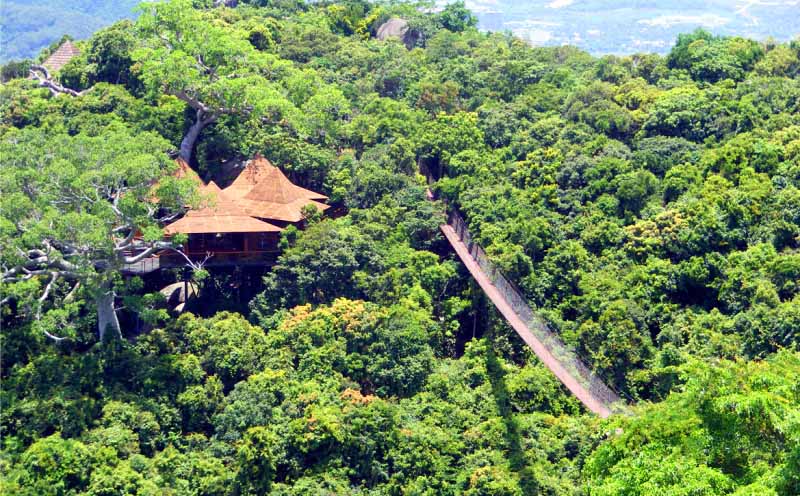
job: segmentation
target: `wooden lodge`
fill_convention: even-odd
[[[178,160],[178,169],[175,175],[180,178],[190,178],[196,182],[205,201],[201,207],[187,211],[185,215],[164,228],[165,237],[169,238],[179,233],[187,235],[188,240],[182,251],[193,260],[203,260],[210,254],[208,265],[236,265],[263,264],[274,260],[277,254],[280,232],[289,225],[301,227],[305,219],[303,209],[310,204],[323,211],[330,207],[325,204],[326,196],[295,185],[281,171],[262,156],[257,155],[249,161],[231,185],[222,190],[213,180],[206,185],[184,160]],[[149,260],[142,264],[141,271],[131,267],[131,272],[150,272],[162,267],[183,265],[185,261],[179,254],[166,252],[159,255],[159,260]]]
[[[185,216],[165,227],[164,231],[167,238],[179,233],[187,234],[188,238],[186,253],[191,254],[222,253],[252,253],[276,250],[279,234],[282,228],[268,222],[249,216],[212,181],[201,189],[209,201],[210,205],[194,210],[188,211]]]

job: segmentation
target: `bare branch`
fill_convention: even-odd
[[[124,257],[124,264],[131,264],[136,263],[140,261],[145,258],[147,258],[157,251],[159,250],[174,249],[171,242],[156,242],[137,255],[129,257]]]
[[[32,65],[29,71],[31,77],[39,82],[40,87],[48,88],[53,96],[56,96],[60,94],[66,94],[75,97],[81,96],[93,88],[91,88],[79,92],[66,87],[52,80],[50,73],[44,66],[38,65]]]
[[[215,69],[206,65],[203,60],[201,55],[198,55],[196,58],[199,68],[211,77],[212,81],[215,81],[219,79]]]
[[[205,265],[207,261],[215,255],[211,252],[206,252],[205,258],[200,262],[196,262],[192,260],[183,252],[178,250],[174,250],[181,254],[186,261],[188,266],[194,270],[192,271],[197,271],[202,270]]]
[[[171,222],[180,216],[184,213],[183,211],[179,211],[174,213],[166,215],[162,217],[157,219],[158,224],[163,224]]]
[[[174,93],[174,96],[188,104],[190,106],[198,111],[201,111],[205,113],[209,113],[209,108],[204,104],[197,99],[187,94],[185,90],[181,90],[181,91]],[[198,119],[200,118],[198,114]]]
[[[41,310],[44,303],[47,300],[54,285],[57,281],[59,277],[59,272],[52,272],[50,280],[46,286],[44,292],[38,300],[38,304],[36,314],[36,320],[40,320],[41,316]]]
[[[42,242],[47,250],[33,249],[21,255],[28,257],[28,260],[3,272],[2,277],[3,282],[15,282],[28,280],[37,275],[43,275],[49,272],[53,269],[56,269],[60,276],[69,277],[75,277],[78,271],[78,267],[74,264],[62,258],[53,258],[51,254],[58,251],[46,240]],[[67,246],[65,250],[61,250],[62,254],[68,255],[74,252],[72,248]]]
[[[64,303],[68,303],[72,301],[76,292],[81,286],[81,285],[80,281],[78,281],[69,292],[65,297],[63,301]]]
[[[115,244],[114,252],[119,252],[123,251],[131,247],[132,245],[136,230],[132,228],[129,228],[129,232],[123,240]]]
[[[57,342],[60,342],[69,339],[68,337],[62,337],[56,336],[43,329],[42,331],[46,337],[47,337]]]
[[[159,33],[159,38],[163,41],[165,45],[169,50],[173,50],[173,46],[171,42],[168,37],[162,33]]]
[[[45,79],[50,80],[51,76],[48,69],[45,66],[41,65],[33,65],[29,68],[31,72],[36,71],[40,72],[44,77]],[[36,76],[35,74],[34,77]]]
[[[218,118],[218,114],[234,114],[241,113],[248,114],[253,111],[254,107],[250,105],[243,106],[242,108],[222,107],[210,107],[202,102],[197,98],[188,94],[185,89],[171,94],[183,101],[193,108],[198,111],[197,120],[200,121],[211,119],[209,123]],[[217,95],[218,99],[222,99],[222,95]]]
[[[198,115],[198,120],[200,121],[200,125],[204,127],[214,122],[218,119],[220,114],[214,113],[216,114],[208,114],[201,118]]]

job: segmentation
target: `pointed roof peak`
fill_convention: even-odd
[[[289,222],[298,222],[303,219],[302,208],[307,205],[314,205],[322,211],[329,207],[321,202],[327,200],[327,196],[314,192],[296,185],[277,167],[273,165],[260,154],[256,154],[246,165],[240,174],[230,186],[222,192],[234,200],[248,214],[260,218]]]
[[[288,202],[301,198],[323,201],[329,199],[325,195],[311,191],[296,185],[277,167],[259,153],[256,153],[252,159],[248,161],[238,177],[224,191],[232,197],[256,199],[251,194],[261,197],[267,192],[255,193],[256,189],[270,189],[266,186],[260,186],[264,183],[277,183],[277,189],[286,193],[284,199]]]
[[[46,67],[49,71],[54,72],[59,70],[68,63],[71,59],[80,54],[80,50],[69,40],[66,40],[41,64]]]
[[[218,197],[223,194],[222,190],[212,179],[210,182],[201,188],[204,193],[210,194]]]
[[[74,51],[72,52],[80,53],[79,49],[77,47],[72,41],[72,40],[67,39],[59,46],[59,50]]]
[[[225,190],[231,197],[242,198],[271,171],[276,167],[260,154],[256,154],[253,158],[245,163],[245,166],[236,178]]]
[[[261,201],[266,201],[283,204],[287,204],[300,199],[304,198],[302,190],[293,184],[279,168],[273,166],[261,179],[244,197],[245,199]]]

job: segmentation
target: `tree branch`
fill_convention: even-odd
[[[183,101],[196,110],[202,112],[203,114],[198,114],[198,120],[209,119],[217,119],[219,114],[232,114],[243,113],[248,114],[253,111],[254,107],[251,105],[247,105],[241,108],[223,107],[210,107],[195,97],[188,94],[185,90],[182,90],[171,94]],[[221,98],[219,94],[217,98]]]
[[[43,241],[46,251],[35,249],[30,250],[22,255],[29,259],[3,272],[2,277],[3,282],[15,282],[24,280],[28,280],[35,276],[45,274],[52,269],[58,269],[59,275],[67,277],[75,277],[78,270],[77,266],[62,258],[54,259],[50,256],[52,252],[57,251],[47,240]]]
[[[174,96],[188,104],[191,107],[197,110],[205,113],[209,113],[209,108],[204,104],[196,98],[191,96],[187,94],[185,90],[182,90],[172,94],[174,94]]]
[[[159,33],[158,36],[164,43],[166,47],[170,50],[173,50],[173,46],[171,41],[163,33]]]
[[[138,262],[145,258],[147,258],[158,250],[173,249],[172,243],[163,241],[154,243],[143,251],[135,256],[127,257],[123,259],[125,264],[133,264]]]
[[[36,320],[40,320],[41,316],[41,309],[43,304],[49,296],[53,286],[57,281],[59,277],[59,272],[52,272],[50,280],[45,288],[44,292],[38,300],[38,304],[36,314]]]
[[[53,340],[57,343],[68,339],[68,337],[62,337],[56,336],[43,329],[42,331],[45,336]]]
[[[32,65],[29,71],[31,77],[39,82],[39,86],[48,88],[53,96],[56,96],[60,94],[66,94],[75,97],[81,96],[93,88],[89,88],[79,92],[66,87],[52,80],[52,78],[49,72],[44,66],[38,65]]]
[[[123,251],[131,247],[133,243],[134,235],[135,237],[136,230],[132,228],[129,228],[129,232],[123,240],[115,244],[114,252],[119,252]]]
[[[63,301],[64,303],[68,303],[71,302],[74,297],[74,296],[77,291],[81,286],[81,285],[80,281],[78,281],[69,292],[65,297]]]
[[[180,254],[186,261],[188,266],[195,271],[202,270],[207,261],[215,255],[211,252],[206,252],[206,255],[203,261],[199,262],[196,262],[192,260],[182,251],[172,248],[171,250],[176,252]]]
[[[180,216],[185,212],[183,211],[179,211],[171,214],[168,214],[164,216],[157,219],[158,224],[165,224],[171,222]]]

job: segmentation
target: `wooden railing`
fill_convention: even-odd
[[[269,266],[274,265],[280,252],[278,249],[269,251],[247,252],[226,252],[214,253],[206,260],[207,253],[188,253],[187,255],[191,260],[196,262],[205,261],[204,266],[209,267],[244,266]],[[123,272],[136,275],[142,275],[157,271],[163,268],[174,268],[186,266],[187,262],[183,255],[175,252],[165,251],[158,254],[124,266]]]

